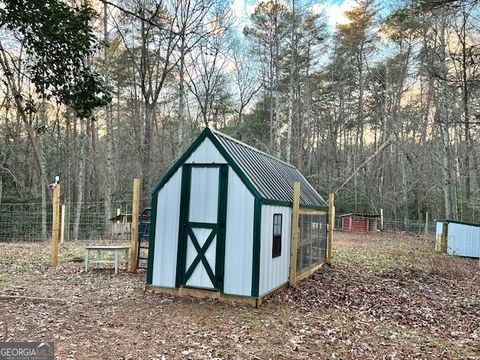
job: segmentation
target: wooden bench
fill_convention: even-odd
[[[125,270],[127,270],[128,264],[128,253],[131,247],[127,246],[87,246],[85,249],[85,272],[87,272],[90,264],[114,264],[115,270],[115,274],[118,274],[120,259],[120,255],[124,252],[126,263]],[[108,252],[114,254],[114,259],[101,259],[100,254],[102,252]],[[96,257],[93,259],[90,258],[92,252],[96,252]]]

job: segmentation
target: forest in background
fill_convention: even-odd
[[[386,217],[400,220],[423,219],[427,210],[433,217],[480,221],[480,109],[479,97],[480,61],[479,3],[475,0],[402,0],[393,5],[389,2],[359,0],[344,13],[340,22],[332,26],[326,15],[327,4],[300,0],[245,1],[254,10],[245,20],[228,1],[218,0],[2,0],[0,6],[0,204],[38,202],[46,213],[51,194],[48,185],[59,174],[64,201],[73,204],[76,219],[80,219],[83,202],[101,203],[106,222],[114,210],[112,203],[130,198],[132,178],[142,177],[144,203],[148,203],[149,191],[204,127],[208,125],[297,166],[322,196],[336,191],[336,212],[377,212],[383,207]]]

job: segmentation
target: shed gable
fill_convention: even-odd
[[[293,183],[298,180],[301,184],[300,204],[307,207],[322,208],[328,207],[325,200],[320,196],[299,171],[295,167],[239,141],[217,131],[206,128],[197,138],[166,174],[152,191],[152,195],[156,194],[166,183],[175,172],[179,168],[185,163],[226,163],[232,168],[252,194],[263,203],[273,205],[290,206],[293,200]]]
[[[210,164],[211,163],[226,164],[227,162],[209,138],[205,138],[199,145],[191,154],[185,162],[186,163],[195,163],[199,164],[202,163],[206,163]]]

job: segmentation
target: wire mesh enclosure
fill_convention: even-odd
[[[435,236],[435,220],[428,221],[426,232],[425,229],[425,221],[419,220],[412,220],[408,219],[398,220],[386,218],[385,217],[383,225],[383,231],[392,232],[404,232],[418,234],[423,234],[431,236]],[[335,230],[342,231],[342,219],[343,219],[341,215],[335,215]],[[376,231],[381,231],[381,226],[380,222],[378,222]]]
[[[300,228],[297,252],[297,273],[301,273],[325,261],[327,242],[327,215],[307,215],[299,214],[299,228]]]
[[[27,203],[23,204],[15,203],[2,203],[0,206],[0,241],[12,241],[23,240],[28,241],[37,240],[41,240],[42,236],[50,236],[52,225],[52,205],[47,203],[43,212],[41,203]]]
[[[131,214],[131,201],[114,201],[111,205],[110,209],[106,211],[104,202],[84,202],[79,206],[75,203],[62,203],[64,206],[64,240],[84,240],[106,238],[116,238],[113,233],[115,228],[121,225],[127,225],[122,223],[118,224],[113,218],[117,213],[127,214]],[[0,241],[37,241],[51,238],[52,224],[52,204],[48,202],[43,209],[41,203],[0,203]]]

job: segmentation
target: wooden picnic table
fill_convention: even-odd
[[[124,252],[126,264],[124,269],[127,270],[128,264],[128,253],[131,247],[127,246],[110,246],[104,245],[102,246],[87,246],[85,249],[85,272],[89,271],[88,270],[89,264],[114,264],[115,268],[115,274],[118,274],[120,259],[120,255]],[[114,259],[101,259],[100,254],[102,252],[109,252],[114,254]],[[96,253],[96,257],[92,259],[90,257],[92,252]]]

